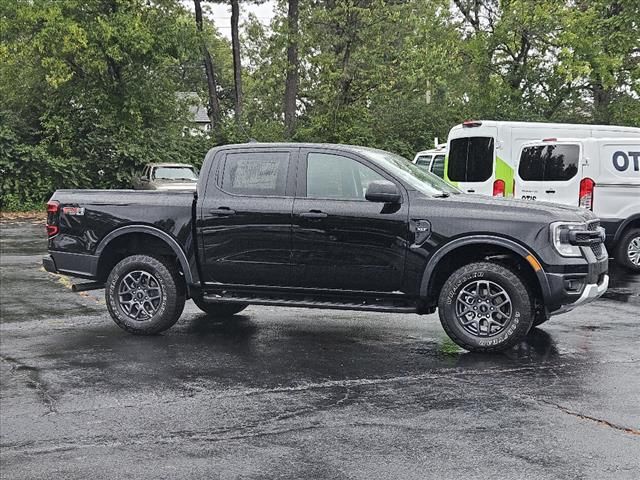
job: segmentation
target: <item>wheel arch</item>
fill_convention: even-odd
[[[472,235],[474,236],[463,237],[450,241],[435,252],[428,261],[423,274],[420,287],[420,296],[431,301],[437,301],[433,294],[434,288],[437,288],[438,273],[448,270],[445,267],[449,259],[458,258],[461,249],[466,249],[473,246],[482,248],[474,253],[477,260],[484,256],[484,251],[494,250],[498,254],[509,254],[519,259],[519,265],[526,265],[528,269],[527,274],[536,279],[540,294],[543,300],[550,296],[550,289],[546,275],[539,260],[535,254],[522,245],[508,238],[490,235]],[[536,270],[528,259],[530,255],[540,267]]]
[[[628,228],[640,228],[640,213],[632,215],[623,221],[617,229],[614,236],[613,245],[617,245],[623,235]]]
[[[149,235],[163,243],[176,257],[179,263],[187,285],[194,285],[197,281],[192,271],[186,254],[180,245],[172,236],[156,227],[145,225],[129,225],[114,230],[107,235],[101,240],[96,249],[95,255],[98,259],[97,273],[98,277],[104,269],[106,259],[104,253],[109,251],[110,246],[113,246],[115,241],[129,235]]]

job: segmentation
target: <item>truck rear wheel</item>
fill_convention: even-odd
[[[238,313],[247,308],[248,304],[221,303],[211,302],[205,302],[202,298],[194,297],[193,301],[198,308],[208,315],[215,317],[229,317]]]
[[[439,296],[438,311],[443,328],[453,341],[466,350],[477,352],[494,352],[506,350],[522,340],[531,328],[534,317],[534,298],[526,284],[516,273],[504,266],[489,262],[478,262],[464,266],[453,272],[444,285]]]
[[[156,334],[168,329],[176,323],[183,311],[186,296],[184,282],[180,276],[177,268],[172,262],[145,255],[133,255],[123,259],[113,268],[108,277],[105,290],[105,296],[108,309],[115,323],[123,329],[133,334],[148,335]]]
[[[623,234],[618,244],[615,254],[616,261],[622,266],[636,272],[640,272],[640,229],[634,228]]]

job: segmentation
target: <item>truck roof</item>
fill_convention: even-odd
[[[343,144],[323,143],[295,142],[250,142],[248,143],[228,144],[215,147],[210,150],[209,153],[220,150],[256,148],[317,148],[332,149],[344,151],[349,151],[360,154],[364,151],[373,152],[383,152],[383,150],[369,147],[354,145]]]

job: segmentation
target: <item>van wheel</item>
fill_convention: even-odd
[[[506,350],[522,340],[531,328],[534,317],[534,298],[527,285],[515,272],[504,266],[489,262],[478,262],[461,267],[450,276],[440,292],[438,305],[439,315],[443,328],[453,341],[466,350],[477,352],[494,352]]]
[[[622,266],[636,272],[640,272],[640,229],[634,228],[626,232],[619,241],[615,257],[617,262]]]
[[[248,307],[248,304],[240,304],[216,302],[206,302],[201,298],[194,297],[193,301],[198,308],[208,315],[215,317],[229,317],[242,311]]]
[[[115,323],[123,329],[133,334],[148,335],[156,334],[168,329],[176,323],[182,313],[185,302],[185,286],[176,266],[170,261],[144,255],[133,255],[121,260],[111,271],[108,277],[105,290],[105,296],[108,309]]]

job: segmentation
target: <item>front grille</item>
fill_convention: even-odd
[[[603,256],[603,246],[601,242],[590,247],[595,257],[599,259]],[[597,230],[600,225],[600,220],[594,220],[587,223],[587,228],[589,231],[593,231]]]

